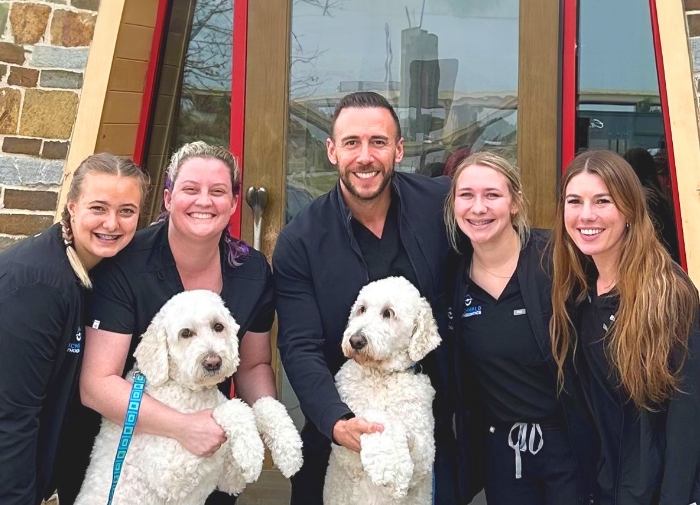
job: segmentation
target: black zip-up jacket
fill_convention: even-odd
[[[334,376],[346,360],[340,346],[351,308],[361,288],[368,283],[368,271],[359,246],[352,233],[351,217],[338,184],[334,189],[317,199],[304,209],[281,231],[273,256],[273,272],[277,294],[277,310],[279,323],[278,346],[286,373],[309,423],[301,433],[305,447],[320,451],[329,448],[335,423],[352,412],[341,400],[334,383]],[[449,249],[442,217],[444,202],[451,182],[445,177],[430,179],[423,176],[395,172],[391,182],[395,195],[399,200],[399,231],[401,240],[418,280],[418,289],[430,302],[440,329],[445,328],[444,267]],[[452,472],[451,464],[445,462],[453,452],[452,410],[448,402],[451,370],[451,342],[443,336],[443,343],[423,361],[423,369],[430,377],[437,394],[434,404],[436,423],[437,466],[444,463],[444,472]],[[437,485],[442,479],[441,471],[436,473]]]
[[[68,261],[61,235],[60,225],[55,225],[39,234],[24,240],[0,255],[0,505],[37,505],[53,490],[50,483],[61,434],[71,398],[75,391],[82,357],[83,336],[82,317],[82,289]]]
[[[624,427],[620,446],[606,449],[617,453],[619,463],[614,484],[614,497],[606,497],[606,504],[611,500],[614,505],[687,505],[700,502],[700,314],[696,314],[688,342],[688,354],[679,373],[681,393],[676,393],[672,399],[656,407],[653,412],[646,409],[634,410],[639,420],[617,419]],[[589,366],[584,357],[583,349],[577,351],[577,369],[581,371],[580,378],[586,385],[591,379]],[[576,307],[571,303],[572,319],[577,331],[582,327],[581,305]],[[589,283],[595,283],[594,267],[591,263],[588,269]],[[685,273],[678,267],[678,274],[687,278]],[[585,387],[583,392],[593,401]],[[601,323],[610,321],[608,316]],[[578,346],[583,345],[579,337]]]
[[[452,304],[448,312],[448,329],[453,333],[455,377],[457,396],[455,405],[459,470],[458,479],[461,497],[468,504],[483,487],[483,471],[485,459],[484,444],[485,423],[484,412],[476,387],[476,382],[467,367],[463,367],[464,360],[459,354],[458,338],[460,334],[461,312],[468,287],[467,283],[461,282],[471,262],[473,250],[468,239],[460,232],[460,254],[452,251],[448,261],[447,276],[447,292]],[[543,357],[549,365],[553,375],[557,377],[557,367],[552,355],[548,327],[552,312],[551,301],[551,254],[548,247],[549,231],[533,229],[527,245],[521,251],[516,271],[528,319]],[[575,369],[570,362],[565,368],[565,389],[560,396],[570,442],[578,465],[579,503],[587,505],[593,491],[598,453],[598,439],[578,380],[574,380]]]

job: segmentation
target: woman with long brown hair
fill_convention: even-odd
[[[553,356],[559,367],[560,386],[564,386],[562,367],[570,353],[576,353],[584,386],[601,439],[601,458],[598,477],[602,505],[687,505],[700,499],[700,334],[698,330],[698,295],[690,280],[672,260],[657,236],[647,210],[643,189],[631,166],[619,155],[606,151],[590,151],[580,155],[570,164],[563,178],[553,238],[553,315],[550,322]]]

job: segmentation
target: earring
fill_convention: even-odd
[[[629,229],[630,227],[630,223],[628,223],[630,222],[626,223],[626,228]]]

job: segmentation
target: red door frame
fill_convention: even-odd
[[[563,42],[562,83],[562,149],[561,156],[562,170],[563,172],[575,155],[575,142],[578,84],[577,80],[578,62],[577,46],[578,38],[578,0],[562,0],[563,6]],[[676,175],[676,169],[672,135],[670,123],[664,65],[659,31],[656,0],[649,0],[650,15],[660,98],[664,123],[669,169],[672,187],[674,210],[680,254],[681,265],[687,272],[687,263]]]
[[[243,177],[244,133],[247,38],[248,0],[231,0],[234,4],[233,37],[230,136],[230,150],[238,158],[241,181]],[[148,67],[145,80],[141,111],[133,160],[140,166],[144,167],[149,130],[153,115],[153,108],[155,104],[156,86],[162,55],[163,44],[172,0],[159,0],[157,14]],[[231,236],[240,237],[241,231],[241,211],[243,203],[243,192],[241,188],[238,204],[230,223]]]

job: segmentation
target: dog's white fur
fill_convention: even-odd
[[[113,505],[132,505],[136,503],[152,505],[201,505],[215,488],[230,494],[239,494],[250,483],[259,478],[264,457],[264,449],[260,433],[270,447],[275,461],[286,476],[294,474],[301,466],[301,440],[284,407],[274,399],[268,397],[259,399],[252,409],[240,399],[227,400],[215,386],[235,372],[239,364],[237,331],[239,327],[218,295],[205,289],[182,292],[169,300],[155,316],[134,353],[139,370],[147,377],[146,394],[179,412],[190,413],[214,408],[213,417],[226,433],[228,441],[211,457],[203,458],[193,455],[174,439],[138,433],[133,435],[114,496]],[[101,429],[94,445],[90,463],[76,505],[91,505],[106,503],[111,485],[113,465],[122,427],[103,418]],[[218,358],[222,361],[219,370],[206,370],[204,361]],[[133,383],[133,371],[126,378]]]
[[[384,425],[384,432],[361,435],[361,450],[359,454],[341,446],[333,446],[324,486],[324,505],[430,505],[432,501],[432,472],[435,452],[432,404],[435,393],[427,376],[410,368],[439,345],[440,339],[430,306],[413,285],[403,277],[391,277],[370,283],[361,290],[352,308],[350,318],[342,340],[342,350],[349,359],[336,375],[336,384],[341,398],[357,416]],[[353,349],[350,338],[360,335],[366,338],[367,345],[359,350]]]

